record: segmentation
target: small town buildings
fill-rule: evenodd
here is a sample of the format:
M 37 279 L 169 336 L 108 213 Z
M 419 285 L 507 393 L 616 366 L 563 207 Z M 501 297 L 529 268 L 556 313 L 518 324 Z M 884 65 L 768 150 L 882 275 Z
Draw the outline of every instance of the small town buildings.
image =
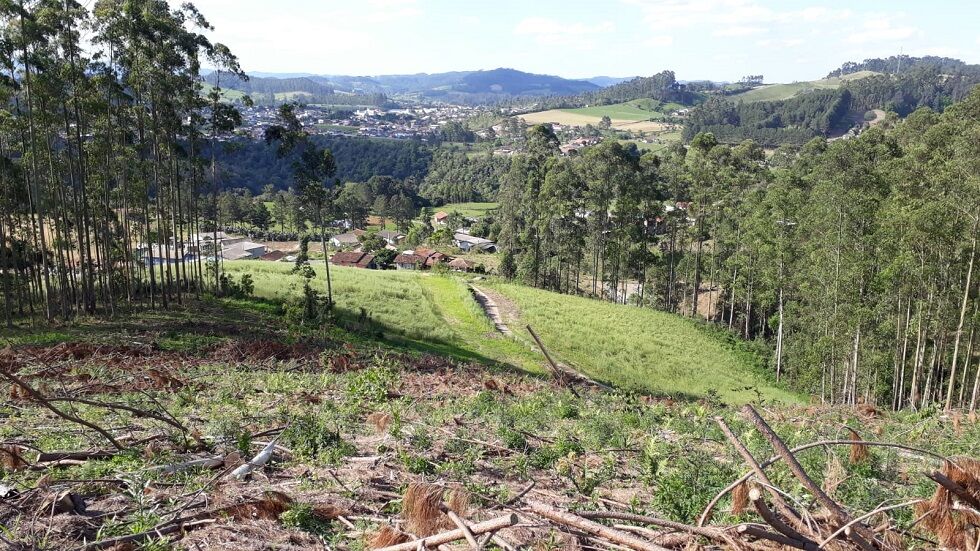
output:
M 475 251 L 480 252 L 487 252 L 491 253 L 496 252 L 496 243 L 490 240 L 470 235 L 462 231 L 458 231 L 454 233 L 453 241 L 456 247 L 465 252 Z
M 374 261 L 375 255 L 370 253 L 360 252 L 336 252 L 330 259 L 330 263 L 337 266 L 350 267 L 366 269 L 374 269 L 376 266 Z
M 336 235 L 330 238 L 330 244 L 337 248 L 344 248 L 357 246 L 360 242 L 360 237 L 366 234 L 365 230 L 356 229 L 349 232 Z

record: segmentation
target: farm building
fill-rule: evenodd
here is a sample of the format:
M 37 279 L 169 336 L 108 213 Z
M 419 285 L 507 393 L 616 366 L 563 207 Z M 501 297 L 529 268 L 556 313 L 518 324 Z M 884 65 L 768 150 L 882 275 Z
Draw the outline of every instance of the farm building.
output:
M 339 266 L 360 268 L 367 269 L 373 269 L 376 267 L 374 261 L 375 255 L 370 253 L 358 252 L 337 252 L 331 258 L 329 263 Z
M 222 258 L 226 260 L 246 260 L 259 258 L 266 253 L 266 249 L 264 245 L 248 241 L 242 241 L 233 244 L 222 249 L 221 254 Z
M 455 271 L 469 272 L 474 270 L 476 268 L 476 264 L 474 262 L 461 258 L 457 258 L 449 262 L 449 267 Z
M 462 231 L 458 231 L 454 233 L 453 242 L 461 250 L 465 252 L 474 251 L 491 253 L 496 252 L 496 245 L 493 241 L 478 237 L 472 236 Z
M 356 229 L 352 231 L 336 235 L 330 238 L 330 243 L 335 247 L 340 248 L 357 246 L 360 242 L 360 237 L 367 233 L 363 230 Z

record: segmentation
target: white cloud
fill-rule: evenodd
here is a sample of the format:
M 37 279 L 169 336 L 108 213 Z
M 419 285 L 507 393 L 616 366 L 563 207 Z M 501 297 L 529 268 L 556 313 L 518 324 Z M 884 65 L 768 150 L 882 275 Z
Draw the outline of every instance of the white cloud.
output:
M 669 46 L 673 44 L 674 40 L 673 36 L 667 35 L 655 35 L 646 38 L 643 42 L 644 46 L 657 48 L 658 47 L 664 47 Z
M 515 27 L 513 31 L 515 35 L 533 37 L 538 43 L 549 45 L 571 46 L 583 49 L 590 49 L 594 44 L 594 36 L 615 32 L 615 25 L 609 21 L 605 21 L 592 25 L 579 22 L 570 23 L 543 17 L 530 17 L 522 20 Z
M 894 42 L 898 42 L 922 35 L 918 28 L 907 25 L 902 25 L 896 26 L 891 19 L 884 18 L 866 21 L 861 28 L 855 31 L 847 38 L 847 42 L 854 44 L 866 44 Z
M 720 37 L 737 37 L 748 36 L 765 32 L 765 29 L 759 27 L 743 26 L 736 26 L 718 30 L 713 33 L 713 36 Z

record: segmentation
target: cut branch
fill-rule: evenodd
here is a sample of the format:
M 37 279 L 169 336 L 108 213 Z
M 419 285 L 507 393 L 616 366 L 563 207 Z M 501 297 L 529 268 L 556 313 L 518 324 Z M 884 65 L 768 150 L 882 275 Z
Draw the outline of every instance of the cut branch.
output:
M 463 529 L 451 530 L 416 540 L 382 548 L 376 551 L 413 551 L 437 546 L 466 538 Z M 509 527 L 518 523 L 518 517 L 514 514 L 509 514 L 469 526 L 471 534 L 478 535 L 490 532 L 495 532 L 503 528 Z
M 667 551 L 664 547 L 645 541 L 626 533 L 608 527 L 579 516 L 558 509 L 550 505 L 533 501 L 527 501 L 528 507 L 536 514 L 559 524 L 577 529 L 602 538 L 637 551 Z

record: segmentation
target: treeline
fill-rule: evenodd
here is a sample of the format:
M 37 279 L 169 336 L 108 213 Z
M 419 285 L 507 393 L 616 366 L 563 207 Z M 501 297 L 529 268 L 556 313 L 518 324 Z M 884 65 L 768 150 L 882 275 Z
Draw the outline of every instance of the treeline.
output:
M 44 320 L 73 317 L 80 312 L 113 314 L 118 308 L 140 305 L 165 306 L 208 287 L 219 293 L 220 271 L 197 256 L 194 261 L 179 262 L 188 251 L 183 238 L 215 229 L 217 183 L 212 159 L 202 154 L 203 145 L 230 133 L 242 120 L 236 109 L 220 102 L 221 90 L 215 88 L 203 97 L 199 72 L 202 63 L 240 75 L 237 60 L 225 46 L 210 43 L 202 33 L 212 27 L 190 3 L 173 9 L 165 0 L 99 0 L 84 7 L 75 1 L 24 0 L 0 4 L 0 55 L 6 76 L 0 81 L 3 115 L 0 119 L 0 278 L 4 320 L 9 327 L 17 317 Z
M 943 74 L 939 67 L 922 65 L 896 75 L 878 75 L 847 81 L 837 90 L 820 90 L 805 92 L 783 101 L 735 102 L 720 96 L 714 96 L 691 110 L 682 135 L 688 140 L 700 132 L 711 132 L 720 140 L 727 143 L 737 143 L 745 139 L 751 139 L 768 146 L 787 144 L 801 145 L 813 137 L 840 134 L 861 121 L 864 113 L 874 109 L 881 109 L 905 116 L 923 106 L 940 112 L 951 104 L 964 98 L 980 80 L 980 74 Z
M 495 202 L 500 182 L 509 165 L 509 160 L 503 157 L 487 154 L 476 157 L 470 157 L 464 152 L 453 149 L 438 149 L 434 154 L 428 172 L 421 184 L 420 195 L 435 204 L 470 202 Z
M 931 56 L 915 57 L 903 55 L 884 58 L 875 58 L 867 59 L 862 62 L 846 62 L 839 68 L 829 73 L 826 78 L 834 78 L 854 73 L 860 71 L 871 71 L 888 74 L 897 74 L 922 68 L 931 69 L 936 69 L 945 74 L 980 74 L 980 65 L 968 64 L 958 59 L 938 56 Z
M 399 179 L 414 178 L 420 181 L 427 174 L 432 155 L 431 149 L 419 141 L 319 135 L 309 137 L 317 146 L 328 149 L 333 153 L 336 163 L 337 177 L 342 181 L 354 181 L 365 182 L 373 176 L 384 175 Z M 293 181 L 293 167 L 300 153 L 292 151 L 283 156 L 278 156 L 276 147 L 258 140 L 243 138 L 233 138 L 217 144 L 215 149 L 221 182 L 250 189 L 254 193 L 259 193 L 268 183 L 279 189 L 287 189 Z
M 746 338 L 762 341 L 773 351 L 770 366 L 777 376 L 830 402 L 886 405 L 896 408 L 961 407 L 975 410 L 980 389 L 980 276 L 977 272 L 980 214 L 980 146 L 980 89 L 940 114 L 923 107 L 903 122 L 885 122 L 854 139 L 832 142 L 817 138 L 800 147 L 784 147 L 768 161 L 757 143 L 747 141 L 734 146 L 719 143 L 711 134 L 697 134 L 688 148 L 675 147 L 662 154 L 643 154 L 614 142 L 604 143 L 573 159 L 556 155 L 557 140 L 547 127 L 533 127 L 529 133 L 527 154 L 513 159 L 500 191 L 501 272 L 529 284 L 565 293 L 586 295 L 705 318 Z

